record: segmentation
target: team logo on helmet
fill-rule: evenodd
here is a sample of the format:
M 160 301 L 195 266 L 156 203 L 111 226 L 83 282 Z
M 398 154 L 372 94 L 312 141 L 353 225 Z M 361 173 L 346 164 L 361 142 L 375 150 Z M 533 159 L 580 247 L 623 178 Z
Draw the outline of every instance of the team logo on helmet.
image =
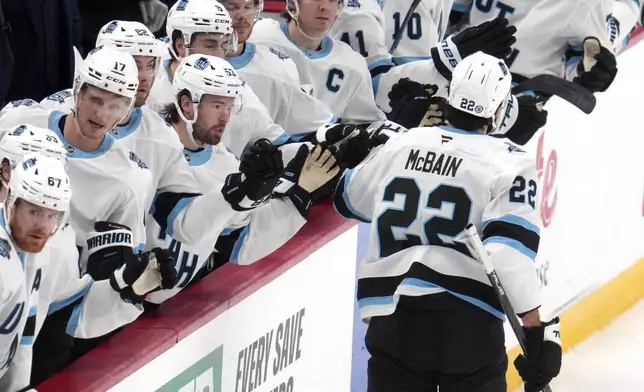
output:
M 184 11 L 186 8 L 188 4 L 188 0 L 181 0 L 178 5 L 176 9 L 178 11 Z
M 347 5 L 349 7 L 351 7 L 360 8 L 361 6 L 358 0 L 348 0 Z
M 110 23 L 105 30 L 105 33 L 110 33 L 114 32 L 114 31 L 118 25 L 118 22 L 116 21 L 114 21 Z
M 477 106 L 476 106 L 474 110 L 475 110 L 476 113 L 482 113 L 483 111 L 483 107 L 479 105 Z
M 3 238 L 0 238 L 0 256 L 6 258 L 8 258 L 12 248 L 11 247 L 10 242 Z
M 14 129 L 11 133 L 11 134 L 15 136 L 19 136 L 19 135 L 23 134 L 26 128 L 26 126 L 22 125 Z
M 195 62 L 194 67 L 195 68 L 200 70 L 204 70 L 207 66 L 208 68 L 209 63 L 207 59 L 203 57 L 201 57 Z
M 75 147 L 71 145 L 68 144 L 66 147 L 67 151 L 69 154 L 73 154 L 75 151 Z
M 504 62 L 501 59 L 498 63 L 504 76 L 506 76 L 508 73 L 508 69 Z
M 23 162 L 23 166 L 24 170 L 28 170 L 31 167 L 35 166 L 37 159 L 35 158 L 31 158 Z

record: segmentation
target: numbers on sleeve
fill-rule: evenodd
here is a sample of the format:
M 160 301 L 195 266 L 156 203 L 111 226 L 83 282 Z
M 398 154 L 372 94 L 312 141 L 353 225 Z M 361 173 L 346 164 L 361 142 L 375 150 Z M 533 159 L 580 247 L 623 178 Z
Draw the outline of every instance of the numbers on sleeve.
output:
M 523 203 L 527 202 L 534 210 L 536 203 L 535 201 L 537 193 L 537 185 L 536 181 L 532 180 L 527 181 L 523 176 L 517 176 L 514 181 L 512 186 L 510 190 L 509 201 L 515 203 Z
M 383 202 L 394 202 L 396 195 L 402 196 L 404 200 L 402 209 L 388 208 L 376 220 L 380 257 L 385 258 L 410 247 L 424 244 L 447 247 L 471 256 L 465 244 L 452 240 L 469 224 L 472 202 L 466 191 L 462 188 L 445 184 L 441 184 L 429 193 L 423 209 L 437 211 L 424 222 L 422 227 L 423 233 L 412 233 L 412 226 L 418 217 L 421 207 L 420 203 L 422 192 L 417 182 L 409 178 L 397 177 L 386 186 L 383 198 Z M 445 204 L 452 204 L 451 216 L 446 216 L 440 212 Z M 401 232 L 397 237 L 394 233 L 393 228 L 398 228 Z M 400 238 L 404 235 L 404 239 Z

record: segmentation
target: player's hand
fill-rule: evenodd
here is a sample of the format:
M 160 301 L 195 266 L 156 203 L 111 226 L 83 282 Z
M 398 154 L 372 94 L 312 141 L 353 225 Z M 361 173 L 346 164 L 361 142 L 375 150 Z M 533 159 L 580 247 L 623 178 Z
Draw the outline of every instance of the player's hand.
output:
M 259 139 L 242 158 L 240 164 L 240 172 L 228 175 L 222 190 L 225 199 L 231 204 L 232 208 L 238 211 L 245 211 L 253 209 L 269 200 L 272 191 L 279 179 L 283 171 L 282 152 L 267 139 Z
M 432 126 L 444 123 L 444 119 L 440 106 L 440 98 L 435 96 L 438 90 L 438 86 L 430 84 L 423 84 L 413 81 L 408 78 L 402 78 L 392 88 L 388 95 L 389 99 L 389 104 L 392 109 L 387 115 L 388 119 L 406 128 L 412 128 L 420 126 L 423 122 L 427 126 Z
M 613 81 L 618 71 L 615 55 L 610 50 L 605 47 L 601 46 L 598 39 L 593 37 L 587 37 L 584 41 L 583 45 L 584 51 L 584 59 L 578 63 L 578 76 L 573 79 L 573 82 L 577 83 L 587 88 L 593 92 L 601 92 L 606 91 Z
M 432 59 L 441 75 L 451 81 L 451 75 L 453 70 L 462 59 L 478 51 L 480 51 L 498 58 L 503 58 L 509 55 L 516 40 L 514 36 L 517 30 L 515 26 L 510 26 L 508 20 L 504 18 L 497 18 L 491 21 L 485 22 L 477 26 L 470 27 L 455 35 L 450 36 L 438 43 L 436 47 L 431 48 Z
M 408 129 L 395 122 L 388 120 L 381 120 L 373 123 L 366 129 L 370 136 L 370 143 L 369 147 L 372 149 L 380 145 L 384 144 L 391 138 L 396 136 L 397 134 L 407 132 Z
M 557 317 L 549 322 L 543 323 L 539 327 L 523 328 L 526 338 L 526 342 L 527 357 L 523 355 L 519 355 L 514 362 L 515 367 L 525 384 L 525 392 L 540 392 L 549 384 L 551 380 L 559 374 L 562 361 L 562 351 L 559 330 L 559 318 Z
M 168 249 L 155 248 L 150 251 L 139 254 L 131 261 L 127 263 L 113 273 L 110 279 L 110 283 L 113 289 L 120 293 L 122 299 L 128 302 L 137 304 L 143 302 L 147 294 L 159 289 L 172 289 L 178 282 L 178 274 L 175 267 L 176 260 Z
M 109 279 L 112 272 L 125 264 L 130 262 L 134 259 L 133 238 L 130 228 L 124 225 L 118 223 L 106 221 L 99 221 L 94 224 L 94 230 L 88 233 L 86 241 L 87 259 L 87 265 L 86 272 L 96 281 Z
M 524 145 L 529 142 L 536 132 L 546 124 L 547 120 L 548 112 L 544 110 L 536 97 L 530 96 L 523 96 L 516 98 L 513 95 L 508 103 L 508 112 L 502 123 L 498 132 L 492 134 L 502 134 L 513 142 L 519 145 Z
M 309 146 L 305 144 L 301 145 L 295 157 L 289 162 L 279 183 L 274 190 L 276 197 L 281 197 L 288 196 L 303 217 L 306 218 L 312 204 L 312 194 L 331 180 L 338 174 L 340 169 L 337 164 L 334 154 L 336 153 L 336 147 L 333 146 L 327 147 L 326 141 L 318 144 L 310 151 Z

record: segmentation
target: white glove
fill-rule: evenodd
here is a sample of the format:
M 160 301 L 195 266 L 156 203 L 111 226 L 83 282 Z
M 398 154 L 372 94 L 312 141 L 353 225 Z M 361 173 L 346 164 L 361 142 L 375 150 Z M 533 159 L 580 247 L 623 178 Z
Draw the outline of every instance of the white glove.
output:
M 139 6 L 142 14 L 143 22 L 153 33 L 161 29 L 166 19 L 168 12 L 168 6 L 159 0 L 143 0 L 139 2 Z
M 313 149 L 304 163 L 299 177 L 298 184 L 301 188 L 310 193 L 314 192 L 336 176 L 339 172 L 340 168 L 336 165 L 336 159 L 331 148 L 326 148 L 319 143 Z

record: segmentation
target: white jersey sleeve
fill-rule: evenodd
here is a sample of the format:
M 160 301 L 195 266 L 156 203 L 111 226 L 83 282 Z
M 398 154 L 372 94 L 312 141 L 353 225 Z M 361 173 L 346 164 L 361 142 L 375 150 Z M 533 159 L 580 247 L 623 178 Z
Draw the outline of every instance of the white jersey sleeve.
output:
M 293 136 L 310 134 L 322 126 L 335 121 L 335 117 L 330 109 L 324 103 L 305 91 L 300 81 L 296 66 L 290 57 L 272 48 L 247 42 L 245 46 L 244 53 L 239 56 L 226 58 L 235 69 L 239 77 L 250 86 L 252 90 L 264 105 L 273 121 L 280 126 L 288 133 Z
M 526 158 L 519 167 L 510 167 L 509 171 L 501 175 L 492 190 L 492 199 L 484 211 L 481 224 L 483 232 L 481 238 L 486 249 L 490 253 L 493 264 L 516 313 L 522 314 L 537 308 L 541 305 L 540 290 L 540 282 L 535 276 L 534 264 L 540 241 L 540 230 L 538 224 L 537 175 L 535 164 Z
M 41 101 L 40 104 L 44 108 L 63 112 L 68 113 L 72 110 L 74 105 L 73 90 L 71 89 L 65 89 L 50 95 Z
M 615 0 L 610 19 L 608 20 L 609 36 L 609 41 L 613 43 L 613 51 L 617 53 L 623 49 L 628 42 L 628 37 L 631 31 L 633 30 L 640 19 L 644 6 L 644 2 L 637 0 Z
M 440 41 L 445 38 L 445 33 L 448 26 L 452 0 L 422 0 L 414 11 L 402 32 L 401 39 L 397 48 L 393 55 L 394 64 L 404 64 L 412 61 L 425 60 L 431 58 L 430 48 L 435 46 Z M 386 30 L 385 36 L 387 48 L 391 47 L 395 37 L 398 33 L 405 18 L 412 5 L 413 0 L 385 0 L 383 6 Z

